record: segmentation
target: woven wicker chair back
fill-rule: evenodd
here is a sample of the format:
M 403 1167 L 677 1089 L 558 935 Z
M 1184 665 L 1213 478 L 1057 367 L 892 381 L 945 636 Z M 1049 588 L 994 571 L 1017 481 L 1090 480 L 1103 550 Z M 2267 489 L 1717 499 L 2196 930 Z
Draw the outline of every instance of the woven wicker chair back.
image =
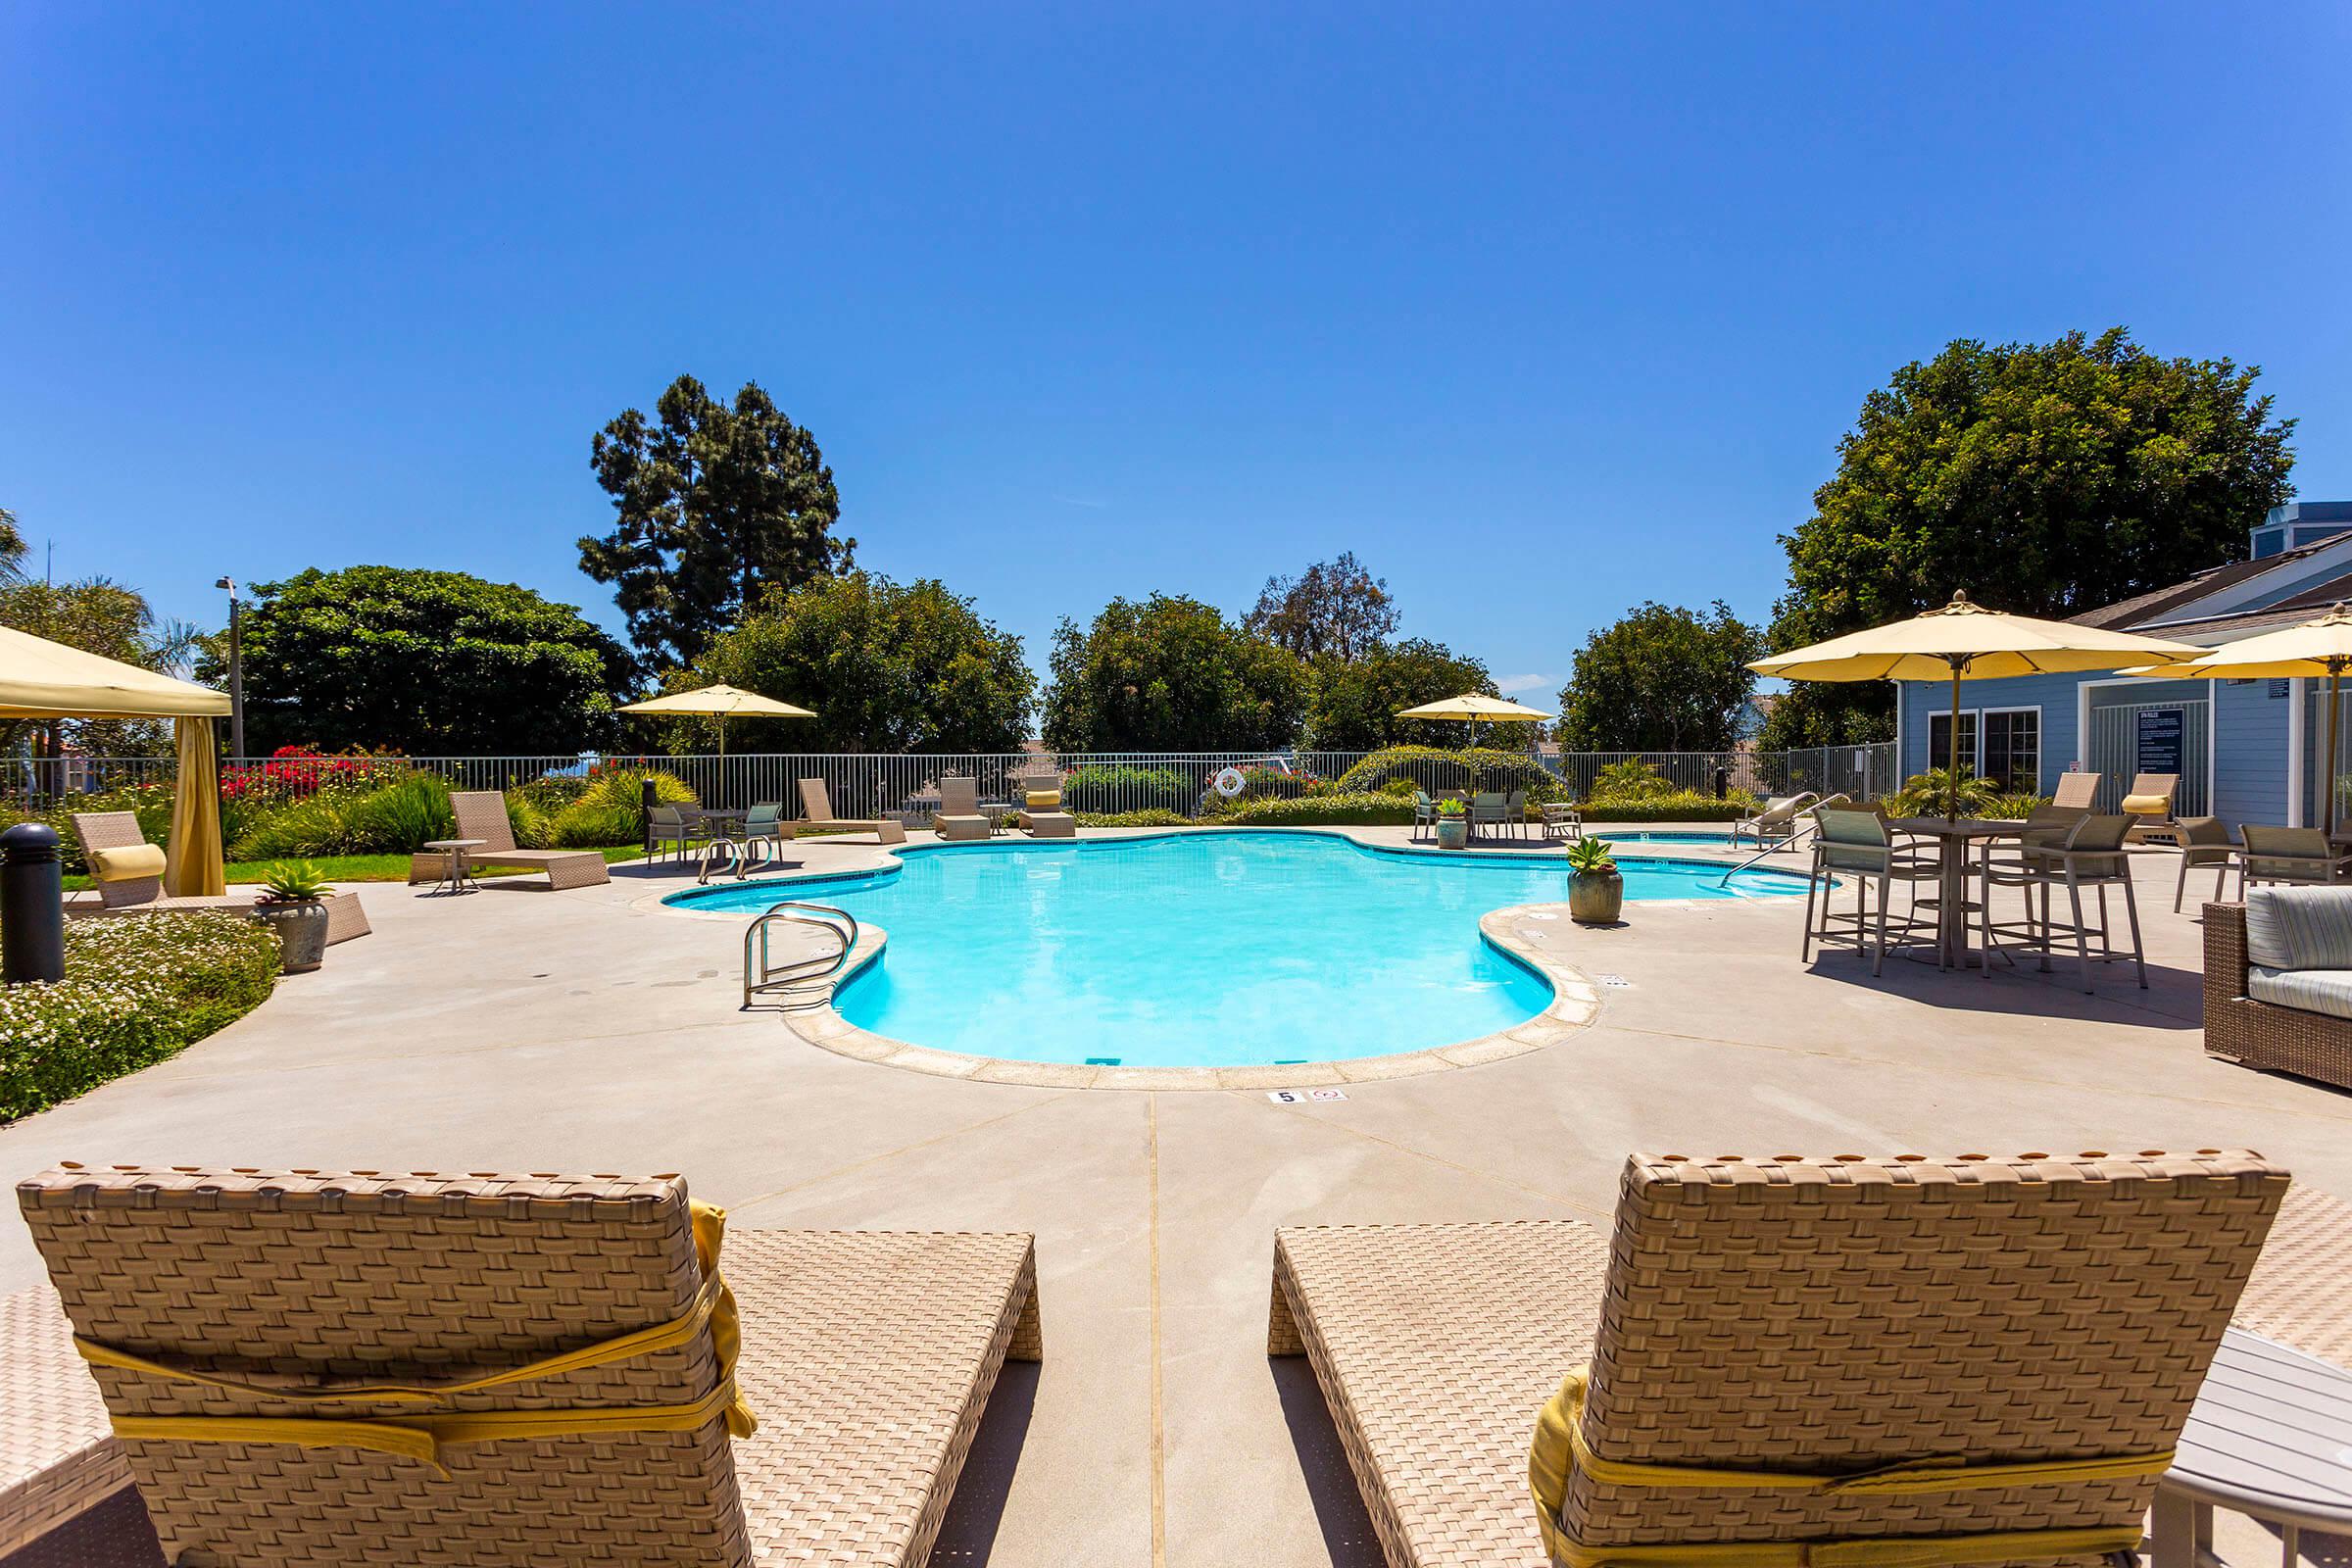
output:
M 91 850 L 131 849 L 148 842 L 133 811 L 74 813 L 72 819 L 86 858 Z M 162 879 L 157 877 L 140 877 L 97 884 L 102 903 L 107 907 L 124 907 L 153 903 L 162 895 Z
M 452 792 L 451 799 L 457 824 L 457 837 L 483 840 L 483 852 L 516 850 L 504 794 L 498 791 L 473 792 Z
M 976 781 L 968 777 L 949 776 L 939 780 L 941 803 L 940 809 L 943 814 L 960 816 L 978 815 Z
M 2326 831 L 2319 828 L 2302 828 L 2244 823 L 2240 830 L 2245 851 L 2250 858 L 2326 858 L 2330 853 Z
M 1956 1158 L 1709 1159 L 1635 1154 L 1624 1172 L 1583 1431 L 1599 1457 L 1670 1465 L 1835 1474 L 1950 1456 L 1980 1462 L 2163 1452 L 2174 1445 L 2288 1183 L 2285 1173 L 2248 1152 L 2210 1152 L 2196 1156 Z M 1588 1545 L 2134 1526 L 2149 1504 L 2156 1477 L 1911 1494 L 1611 1487 L 1578 1471 L 1561 1511 L 1569 1535 Z
M 803 778 L 797 782 L 806 819 L 812 821 L 830 821 L 836 819 L 830 802 L 826 782 L 820 778 Z
M 20 1205 L 77 1336 L 153 1360 L 249 1382 L 450 1381 L 580 1348 L 687 1315 L 701 1283 L 684 1185 L 676 1179 L 389 1175 L 60 1167 L 19 1184 Z M 580 1434 L 442 1446 L 443 1476 L 420 1460 L 358 1447 L 145 1438 L 123 1440 L 126 1458 L 169 1560 L 192 1562 L 381 1562 L 445 1567 L 557 1562 L 747 1564 L 751 1561 L 726 1428 L 716 1414 L 695 1431 Z M 507 1411 L 690 1404 L 717 1388 L 720 1367 L 708 1325 L 673 1349 L 446 1398 L 443 1409 Z M 302 1400 L 102 1366 L 92 1368 L 112 1416 L 373 1417 L 416 1414 L 416 1402 L 366 1396 Z
M 2053 804 L 2058 808 L 2078 811 L 2089 810 L 2094 808 L 2098 789 L 2104 775 L 2096 772 L 2072 771 L 2061 774 L 2054 796 Z

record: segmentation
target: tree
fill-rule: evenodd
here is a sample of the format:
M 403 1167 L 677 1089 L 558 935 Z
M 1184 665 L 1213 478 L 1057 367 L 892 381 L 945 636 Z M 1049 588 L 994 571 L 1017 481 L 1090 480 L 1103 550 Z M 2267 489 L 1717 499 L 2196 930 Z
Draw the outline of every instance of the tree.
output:
M 809 431 L 793 423 L 756 383 L 746 383 L 730 406 L 713 400 L 693 376 L 680 376 L 659 398 L 655 424 L 631 408 L 610 422 L 592 440 L 592 467 L 614 507 L 617 524 L 609 535 L 580 538 L 581 568 L 599 583 L 612 584 L 633 643 L 650 666 L 692 665 L 713 636 L 735 623 L 770 590 L 788 592 L 815 578 L 851 568 L 856 541 L 833 537 L 840 506 L 832 473 Z
M 1350 552 L 1344 552 L 1333 562 L 1312 564 L 1299 578 L 1269 577 L 1244 624 L 1250 632 L 1272 641 L 1301 659 L 1331 657 L 1349 662 L 1363 657 L 1394 634 L 1398 616 L 1385 580 L 1373 578 Z
M 1762 656 L 1762 635 L 1718 600 L 1707 614 L 1646 601 L 1613 624 L 1592 633 L 1575 659 L 1574 671 L 1560 695 L 1562 746 L 1576 751 L 1726 751 L 1736 745 L 1755 680 L 1746 663 Z
M 1398 719 L 1398 710 L 1468 692 L 1496 695 L 1487 664 L 1429 640 L 1410 639 L 1375 648 L 1350 662 L 1329 656 L 1313 663 L 1313 686 L 1307 709 L 1307 731 L 1312 747 L 1321 751 L 1368 752 L 1396 744 L 1467 745 L 1470 726 L 1465 722 Z M 1494 745 L 1504 726 L 1482 724 L 1481 738 Z
M 853 571 L 769 596 L 741 625 L 714 638 L 681 688 L 722 682 L 808 708 L 816 719 L 729 719 L 728 741 L 745 749 L 891 753 L 999 753 L 1016 750 L 1026 735 L 1034 682 L 1016 636 L 1000 630 L 936 579 L 902 585 L 880 575 Z
M 1789 590 L 1777 606 L 1770 646 L 1783 651 L 1937 607 L 1960 588 L 1990 609 L 2062 618 L 2160 587 L 2244 555 L 2249 527 L 2290 495 L 2292 419 L 2271 419 L 2272 398 L 2252 393 L 2260 369 L 2225 360 L 2159 359 L 2115 326 L 2093 340 L 2077 331 L 2046 345 L 1954 341 L 1931 362 L 1908 364 L 1865 400 L 1856 426 L 1840 440 L 1838 471 L 1814 494 L 1814 514 L 1782 541 L 1789 559 Z M 1774 709 L 1765 741 L 1773 747 L 1858 742 L 1890 734 L 1891 694 L 1879 682 L 1847 686 L 1801 682 Z
M 522 755 L 567 753 L 607 742 L 614 732 L 612 709 L 628 675 L 627 651 L 568 605 L 549 601 L 534 591 L 456 572 L 358 565 L 334 571 L 307 570 L 284 582 L 254 585 L 242 623 L 248 746 L 259 755 L 295 742 L 325 750 L 383 749 L 417 755 Z M 198 676 L 219 685 L 226 672 L 210 650 L 198 660 Z
M 28 549 L 18 527 L 16 515 L 6 508 L 0 508 L 0 578 L 14 577 L 18 572 Z
M 1295 741 L 1303 714 L 1308 679 L 1305 665 L 1291 652 L 1226 621 L 1216 609 L 1194 599 L 1153 594 L 1141 604 L 1115 598 L 1084 632 L 1066 617 L 1056 630 L 1051 661 L 1052 682 L 1044 698 L 1044 738 L 1056 751 L 1194 750 L 1253 751 L 1281 748 Z

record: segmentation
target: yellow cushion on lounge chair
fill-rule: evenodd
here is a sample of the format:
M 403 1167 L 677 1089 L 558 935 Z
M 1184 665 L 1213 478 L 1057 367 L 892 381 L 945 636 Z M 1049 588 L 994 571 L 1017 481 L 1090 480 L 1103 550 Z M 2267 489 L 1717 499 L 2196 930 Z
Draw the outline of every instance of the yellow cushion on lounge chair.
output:
M 2121 809 L 2124 814 L 2161 816 L 2170 815 L 2170 797 L 2159 795 L 2132 795 L 2124 798 Z
M 1051 808 L 1059 807 L 1061 796 L 1060 791 L 1030 791 L 1026 793 L 1026 807 L 1033 808 Z
M 163 876 L 168 859 L 163 849 L 150 843 L 123 848 L 88 850 L 88 858 L 93 875 L 98 881 L 111 883 Z

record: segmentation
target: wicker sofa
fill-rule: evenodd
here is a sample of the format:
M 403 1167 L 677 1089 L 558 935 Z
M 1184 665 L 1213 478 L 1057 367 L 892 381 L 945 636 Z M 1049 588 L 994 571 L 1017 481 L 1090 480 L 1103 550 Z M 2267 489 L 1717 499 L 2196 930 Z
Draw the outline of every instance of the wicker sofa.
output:
M 2209 1054 L 2251 1067 L 2285 1072 L 2352 1089 L 2352 888 L 2254 888 L 2244 904 L 2207 904 L 2203 910 L 2205 1049 Z

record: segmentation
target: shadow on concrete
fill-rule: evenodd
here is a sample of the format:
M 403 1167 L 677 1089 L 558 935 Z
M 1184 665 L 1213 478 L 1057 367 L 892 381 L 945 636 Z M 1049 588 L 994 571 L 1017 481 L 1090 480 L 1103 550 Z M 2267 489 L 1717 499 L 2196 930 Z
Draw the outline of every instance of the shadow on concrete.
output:
M 930 1559 L 933 1564 L 985 1564 L 989 1559 L 1033 1410 L 1041 1369 L 1037 1362 L 1004 1362 L 959 1477 Z
M 1383 1568 L 1385 1557 L 1330 1412 L 1307 1356 L 1268 1357 L 1268 1366 L 1333 1568 Z
M 2111 1008 L 2128 1009 L 2128 1016 L 2113 1021 L 2184 1032 L 2203 1030 L 2202 973 L 2151 961 L 2146 964 L 2147 989 L 2136 986 L 2131 959 L 2090 963 L 2094 992 L 2084 993 L 2074 955 L 2057 954 L 2048 972 L 2039 971 L 2037 954 L 2016 954 L 2014 964 L 1996 956 L 1989 978 L 1974 966 L 1964 970 L 1937 970 L 1931 951 L 1917 945 L 1907 950 L 1890 944 L 1881 976 L 1871 974 L 1871 956 L 1842 947 L 1816 953 L 1801 972 L 1836 983 L 1888 993 L 1932 1007 L 2055 1018 L 2094 1017 Z

